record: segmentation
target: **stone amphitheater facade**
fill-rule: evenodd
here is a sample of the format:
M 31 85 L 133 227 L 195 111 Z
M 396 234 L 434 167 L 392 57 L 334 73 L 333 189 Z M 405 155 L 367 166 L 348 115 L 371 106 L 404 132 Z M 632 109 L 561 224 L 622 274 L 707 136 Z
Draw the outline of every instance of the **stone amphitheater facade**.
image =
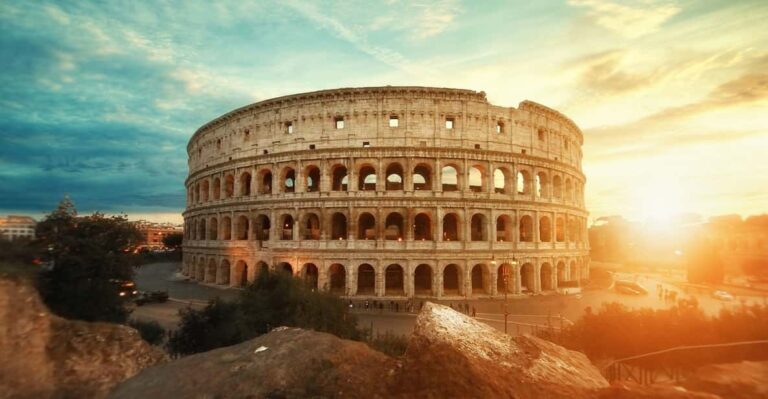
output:
M 189 167 L 185 229 L 183 273 L 203 283 L 240 286 L 254 280 L 261 270 L 292 273 L 314 287 L 351 297 L 380 298 L 436 297 L 441 298 L 472 298 L 533 293 L 575 286 L 590 275 L 584 195 L 585 176 L 581 167 L 583 136 L 576 124 L 560 112 L 526 100 L 516 108 L 490 105 L 484 92 L 446 88 L 388 87 L 332 89 L 286 96 L 258 102 L 229 112 L 199 128 L 188 142 Z

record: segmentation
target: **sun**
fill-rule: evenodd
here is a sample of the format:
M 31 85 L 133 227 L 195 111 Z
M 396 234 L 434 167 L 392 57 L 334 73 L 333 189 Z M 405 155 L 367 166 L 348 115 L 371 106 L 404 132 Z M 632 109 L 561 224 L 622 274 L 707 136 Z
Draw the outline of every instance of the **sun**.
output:
M 644 221 L 656 224 L 668 224 L 672 222 L 675 217 L 683 213 L 687 212 L 684 199 L 684 192 L 677 179 L 670 177 L 651 179 L 646 185 L 640 185 L 635 188 L 633 196 L 636 200 L 636 208 L 638 212 L 638 217 Z

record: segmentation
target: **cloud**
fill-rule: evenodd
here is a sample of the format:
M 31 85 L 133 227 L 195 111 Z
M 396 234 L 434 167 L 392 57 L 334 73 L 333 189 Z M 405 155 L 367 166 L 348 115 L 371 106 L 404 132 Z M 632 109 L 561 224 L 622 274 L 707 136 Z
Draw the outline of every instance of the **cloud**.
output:
M 603 28 L 613 31 L 627 38 L 636 38 L 657 31 L 668 20 L 681 11 L 680 7 L 672 3 L 651 1 L 633 1 L 628 4 L 620 4 L 616 2 L 607 0 L 569 0 L 568 4 L 579 7 L 584 7 L 588 9 L 587 14 L 592 21 Z

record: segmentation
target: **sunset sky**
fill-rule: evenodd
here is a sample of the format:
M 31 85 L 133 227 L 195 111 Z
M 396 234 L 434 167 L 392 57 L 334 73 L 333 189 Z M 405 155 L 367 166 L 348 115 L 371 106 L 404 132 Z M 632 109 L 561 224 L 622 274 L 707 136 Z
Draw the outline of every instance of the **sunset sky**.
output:
M 180 221 L 185 202 L 186 142 L 198 126 L 236 107 L 275 96 L 338 87 L 390 85 L 414 85 L 452 87 L 486 91 L 490 103 L 515 107 L 525 98 L 556 108 L 572 118 L 585 131 L 584 162 L 587 207 L 594 218 L 618 213 L 636 221 L 685 211 L 709 216 L 730 213 L 749 215 L 768 211 L 768 1 L 622 1 L 580 0 L 558 1 L 417 1 L 265 2 L 163 2 L 129 3 L 0 1 L 0 213 L 42 214 L 69 193 L 81 211 L 125 212 L 132 218 Z

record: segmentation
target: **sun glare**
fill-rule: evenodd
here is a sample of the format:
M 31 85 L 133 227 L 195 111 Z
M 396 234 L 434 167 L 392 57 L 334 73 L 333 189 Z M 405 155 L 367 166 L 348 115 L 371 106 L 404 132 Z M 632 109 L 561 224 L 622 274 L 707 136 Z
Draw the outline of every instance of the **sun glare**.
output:
M 641 220 L 658 225 L 669 225 L 676 216 L 686 212 L 684 205 L 683 191 L 676 179 L 670 178 L 660 179 L 651 179 L 649 184 L 643 186 L 639 186 L 634 196 L 637 200 L 638 215 L 640 216 Z

